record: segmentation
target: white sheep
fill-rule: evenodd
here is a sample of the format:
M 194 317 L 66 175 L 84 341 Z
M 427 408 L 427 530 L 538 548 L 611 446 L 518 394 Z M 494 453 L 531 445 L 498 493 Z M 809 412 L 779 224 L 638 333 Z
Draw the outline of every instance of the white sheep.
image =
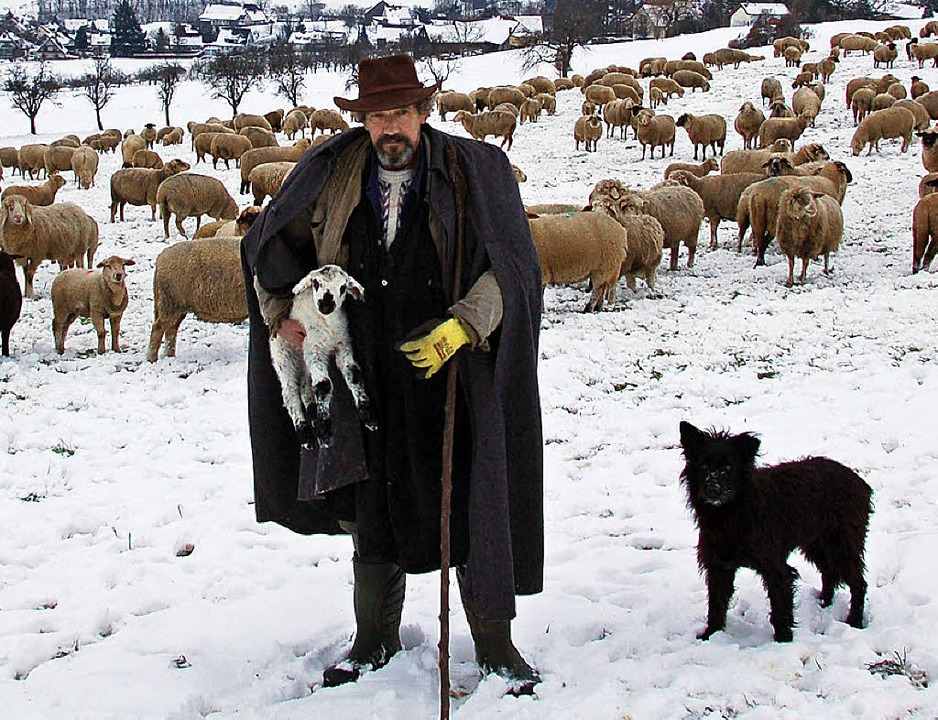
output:
M 104 354 L 106 349 L 105 319 L 109 320 L 111 332 L 111 350 L 120 353 L 119 335 L 121 319 L 128 304 L 128 295 L 125 283 L 126 267 L 136 264 L 133 260 L 113 255 L 97 264 L 98 272 L 82 269 L 63 270 L 54 280 L 51 287 L 51 296 L 53 308 L 53 332 L 57 354 L 63 354 L 66 335 L 71 324 L 79 317 L 91 318 L 98 338 L 97 354 Z
M 596 151 L 598 144 L 598 140 L 602 137 L 603 131 L 602 122 L 596 114 L 583 115 L 575 121 L 574 128 L 575 149 L 578 150 L 580 143 L 584 143 L 586 151 Z
M 802 268 L 800 278 L 801 284 L 805 283 L 808 263 L 820 255 L 824 256 L 824 273 L 829 274 L 829 255 L 838 249 L 843 235 L 843 218 L 840 205 L 831 197 L 804 187 L 795 187 L 784 191 L 779 200 L 776 239 L 780 248 L 788 258 L 788 273 L 787 286 L 793 286 L 795 258 L 802 258 Z
M 309 273 L 295 285 L 289 317 L 301 323 L 307 332 L 302 347 L 296 347 L 277 334 L 270 336 L 270 352 L 272 363 L 281 385 L 283 402 L 294 425 L 299 442 L 306 448 L 327 447 L 332 437 L 330 410 L 333 389 L 329 374 L 332 359 L 349 388 L 363 424 L 372 431 L 376 427 L 370 403 L 364 388 L 361 371 L 353 354 L 347 319 L 343 305 L 346 299 L 364 300 L 364 288 L 337 265 L 326 265 Z

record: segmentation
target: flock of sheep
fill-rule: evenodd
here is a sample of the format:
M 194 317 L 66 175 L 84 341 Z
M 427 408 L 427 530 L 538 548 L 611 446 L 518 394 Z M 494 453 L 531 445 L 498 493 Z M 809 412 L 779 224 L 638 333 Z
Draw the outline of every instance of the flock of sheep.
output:
M 21 314 L 22 296 L 34 298 L 34 274 L 46 259 L 59 264 L 60 271 L 51 286 L 55 351 L 63 354 L 68 327 L 79 317 L 90 318 L 98 336 L 98 353 L 106 352 L 106 320 L 111 326 L 111 350 L 121 352 L 119 334 L 121 318 L 128 304 L 125 268 L 136 262 L 116 254 L 94 263 L 99 243 L 99 225 L 78 203 L 55 201 L 70 169 L 77 187 L 87 189 L 94 187 L 101 154 L 119 151 L 123 166 L 110 175 L 110 222 L 125 221 L 125 206 L 148 206 L 153 221 L 159 206 L 165 239 L 170 237 L 170 218 L 181 236 L 188 237 L 183 222 L 196 217 L 195 238 L 167 247 L 156 260 L 153 279 L 154 319 L 146 358 L 155 361 L 164 342 L 167 357 L 175 354 L 177 329 L 189 312 L 207 322 L 240 323 L 248 316 L 240 265 L 239 242 L 259 213 L 263 199 L 276 193 L 287 174 L 312 144 L 316 130 L 331 131 L 315 139 L 317 143 L 348 127 L 335 110 L 321 111 L 302 106 L 287 113 L 276 109 L 265 116 L 241 114 L 226 122 L 214 117 L 203 123 L 190 122 L 187 128 L 165 127 L 159 130 L 150 122 L 138 131 L 112 129 L 80 139 L 70 134 L 51 143 L 0 149 L 0 167 L 25 179 L 47 178 L 40 184 L 11 184 L 4 189 L 0 206 L 0 259 L 0 327 L 3 355 L 10 354 L 9 333 Z M 255 204 L 241 209 L 219 178 L 188 171 L 209 156 L 214 164 L 235 161 L 240 167 L 242 193 L 253 192 Z M 163 160 L 157 148 L 181 144 L 188 131 L 194 163 L 178 158 Z M 276 133 L 303 136 L 291 145 L 281 146 Z M 15 269 L 17 263 L 22 269 L 25 289 L 21 292 Z M 202 225 L 204 215 L 216 220 Z
M 878 33 L 836 34 L 818 62 L 801 62 L 811 45 L 803 39 L 788 37 L 774 42 L 774 55 L 798 70 L 789 104 L 779 78 L 766 76 L 759 89 L 762 108 L 745 99 L 732 123 L 745 149 L 723 153 L 730 119 L 719 114 L 663 113 L 669 102 L 680 102 L 688 90 L 708 92 L 716 81 L 710 68 L 728 69 L 766 58 L 727 48 L 704 54 L 700 61 L 690 52 L 680 59 L 645 58 L 636 69 L 614 64 L 558 82 L 532 77 L 513 87 L 480 88 L 470 93 L 450 93 L 446 109 L 459 109 L 461 122 L 492 129 L 502 122 L 509 146 L 521 108 L 576 87 L 583 94 L 580 115 L 573 120 L 574 148 L 596 151 L 602 138 L 625 137 L 629 128 L 642 149 L 641 161 L 658 148 L 673 155 L 677 128 L 684 128 L 698 163 L 674 162 L 665 169 L 663 181 L 647 189 L 629 188 L 617 179 L 597 181 L 586 202 L 530 204 L 527 208 L 541 262 L 544 285 L 589 282 L 591 294 L 584 310 L 595 311 L 614 298 L 617 280 L 623 276 L 633 291 L 639 276 L 653 289 L 657 269 L 666 248 L 670 251 L 670 269 L 677 269 L 680 246 L 688 249 L 687 266 L 693 266 L 700 225 L 705 217 L 710 223 L 710 248 L 717 247 L 717 230 L 721 219 L 738 223 L 738 252 L 749 229 L 757 265 L 764 264 L 766 251 L 773 237 L 788 260 L 787 286 L 795 282 L 795 262 L 801 259 L 800 282 L 805 283 L 809 261 L 823 257 L 825 274 L 830 271 L 830 255 L 839 248 L 844 232 L 842 205 L 853 176 L 848 167 L 819 143 L 798 144 L 806 128 L 813 127 L 827 96 L 827 88 L 843 57 L 853 53 L 872 54 L 873 66 L 891 69 L 899 56 L 896 43 L 906 39 L 908 59 L 920 65 L 930 57 L 938 67 L 938 43 L 920 42 L 905 25 L 893 25 Z M 889 72 L 881 77 L 859 76 L 846 83 L 846 105 L 856 127 L 850 146 L 853 154 L 879 152 L 883 139 L 902 139 L 901 153 L 911 145 L 914 132 L 922 138 L 922 163 L 929 174 L 920 183 L 921 201 L 914 211 L 913 271 L 929 266 L 938 250 L 938 198 L 929 195 L 938 185 L 938 130 L 929 130 L 930 122 L 938 117 L 938 95 L 915 75 L 908 89 Z M 923 27 L 922 38 L 938 32 L 938 22 Z
M 621 276 L 634 292 L 639 277 L 653 290 L 658 267 L 667 249 L 670 269 L 677 270 L 681 246 L 687 248 L 687 267 L 694 265 L 701 223 L 710 221 L 710 248 L 716 247 L 720 221 L 737 222 L 739 252 L 750 229 L 756 263 L 761 265 L 773 237 L 788 260 L 787 285 L 794 284 L 796 260 L 801 259 L 800 282 L 805 283 L 809 261 L 823 257 L 825 272 L 844 235 L 842 205 L 853 174 L 820 143 L 799 144 L 802 135 L 831 104 L 827 89 L 843 55 L 870 52 L 874 66 L 890 70 L 898 58 L 897 42 L 905 40 L 909 62 L 938 61 L 938 43 L 922 42 L 899 24 L 878 33 L 838 34 L 817 62 L 802 62 L 810 44 L 794 37 L 776 40 L 773 55 L 798 70 L 789 104 L 779 78 L 767 75 L 759 88 L 760 103 L 743 98 L 735 119 L 720 114 L 665 113 L 689 92 L 707 92 L 742 63 L 767 62 L 764 57 L 725 47 L 697 58 L 644 58 L 635 69 L 615 64 L 569 78 L 531 77 L 516 85 L 441 92 L 436 104 L 442 122 L 448 114 L 478 141 L 494 135 L 510 151 L 517 127 L 557 113 L 557 93 L 580 91 L 579 114 L 571 120 L 575 150 L 598 151 L 600 141 L 631 133 L 642 149 L 641 162 L 659 148 L 673 156 L 678 127 L 684 129 L 694 156 L 668 164 L 662 181 L 648 188 L 629 187 L 618 179 L 599 179 L 582 202 L 531 204 L 526 207 L 545 285 L 591 283 L 587 311 L 599 310 L 613 300 Z M 196 217 L 196 236 L 166 248 L 156 260 L 153 275 L 154 317 L 146 359 L 156 361 L 161 346 L 173 357 L 179 325 L 189 312 L 208 322 L 239 323 L 247 316 L 238 246 L 266 199 L 274 194 L 305 151 L 348 126 L 337 110 L 304 107 L 188 123 L 187 128 L 146 125 L 139 131 L 109 130 L 80 139 L 72 134 L 47 145 L 0 148 L 1 167 L 31 180 L 45 174 L 44 183 L 11 185 L 2 192 L 0 227 L 3 248 L 23 269 L 26 298 L 32 297 L 35 271 L 46 259 L 58 263 L 61 270 L 51 287 L 55 348 L 62 354 L 69 325 L 78 317 L 90 317 L 98 337 L 98 353 L 106 352 L 105 319 L 111 323 L 111 350 L 119 351 L 120 318 L 128 304 L 125 268 L 135 262 L 117 253 L 93 265 L 99 242 L 97 222 L 76 203 L 55 202 L 70 170 L 79 189 L 94 186 L 101 154 L 120 150 L 123 167 L 110 174 L 110 222 L 125 221 L 125 206 L 149 206 L 152 221 L 159 206 L 165 239 L 170 237 L 170 218 L 185 238 L 185 220 Z M 938 133 L 928 128 L 938 116 L 938 95 L 915 75 L 908 89 L 889 73 L 849 79 L 845 101 L 856 129 L 851 144 L 852 153 L 879 151 L 882 139 L 899 138 L 905 153 L 916 131 L 922 139 L 922 162 L 929 174 L 919 184 L 920 201 L 913 214 L 913 271 L 929 267 L 938 247 Z M 8 354 L 10 329 L 20 314 L 20 290 L 11 261 L 5 255 L 0 262 L 0 324 L 4 354 Z M 190 170 L 210 157 L 213 165 L 239 165 L 241 194 L 253 193 L 253 204 L 241 208 L 220 180 Z M 192 158 L 163 160 L 158 148 L 182 144 L 188 136 Z M 723 153 L 730 124 L 743 141 L 743 149 Z M 938 28 L 931 22 L 922 29 L 922 40 Z M 204 214 L 215 220 L 201 225 Z

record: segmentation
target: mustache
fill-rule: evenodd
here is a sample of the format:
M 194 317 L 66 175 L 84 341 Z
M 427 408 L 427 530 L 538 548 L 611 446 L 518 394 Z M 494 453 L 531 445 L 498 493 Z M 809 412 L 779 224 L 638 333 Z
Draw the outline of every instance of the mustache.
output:
M 379 138 L 378 143 L 380 145 L 392 142 L 400 142 L 410 147 L 411 145 L 410 139 L 406 136 L 400 133 L 396 133 L 394 134 L 389 134 L 383 135 Z

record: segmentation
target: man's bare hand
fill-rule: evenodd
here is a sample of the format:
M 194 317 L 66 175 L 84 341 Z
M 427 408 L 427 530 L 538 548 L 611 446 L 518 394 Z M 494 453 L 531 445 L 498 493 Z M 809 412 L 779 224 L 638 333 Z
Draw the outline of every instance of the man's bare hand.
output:
M 278 336 L 282 338 L 295 347 L 302 347 L 304 341 L 307 333 L 303 324 L 292 318 L 286 318 L 281 323 L 277 332 Z

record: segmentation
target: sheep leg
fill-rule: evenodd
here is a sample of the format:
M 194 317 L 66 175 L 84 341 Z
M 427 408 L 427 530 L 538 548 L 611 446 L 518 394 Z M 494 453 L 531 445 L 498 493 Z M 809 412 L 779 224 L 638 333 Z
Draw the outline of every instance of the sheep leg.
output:
M 176 214 L 175 223 L 178 231 L 183 237 L 188 238 L 188 237 L 182 224 L 184 220 L 188 216 L 183 216 L 178 213 Z
M 792 287 L 794 282 L 793 278 L 795 261 L 794 255 L 788 255 L 788 277 L 786 283 L 786 287 Z
M 595 312 L 601 310 L 606 292 L 606 287 L 599 277 L 594 277 L 592 275 L 590 279 L 593 287 L 590 299 L 582 312 Z
M 309 372 L 309 383 L 312 389 L 315 411 L 315 417 L 311 423 L 314 436 L 320 448 L 328 447 L 332 437 L 332 427 L 330 413 L 330 409 L 333 391 L 332 384 L 329 378 L 326 363 L 317 363 L 312 366 L 308 366 Z
M 637 284 L 635 275 L 631 273 L 626 273 L 626 282 L 627 286 L 633 293 L 637 293 Z
M 690 247 L 689 245 L 688 250 L 688 262 L 687 267 L 692 268 L 694 263 L 696 251 L 696 246 Z
M 717 233 L 718 235 L 718 229 L 720 222 L 720 216 L 710 218 L 710 223 L 711 229 L 710 248 L 715 250 L 718 246 Z
M 98 346 L 97 351 L 99 355 L 106 353 L 106 331 L 104 321 L 106 316 L 102 315 L 93 315 L 91 319 L 97 335 L 98 341 Z
M 166 326 L 165 337 L 165 344 L 166 346 L 165 357 L 175 357 L 176 353 L 176 344 L 178 329 L 185 315 L 180 315 Z
M 925 271 L 929 271 L 930 265 L 938 251 L 938 238 L 932 236 L 928 245 L 924 250 L 924 255 L 921 261 Z
M 306 418 L 301 389 L 308 385 L 308 376 L 296 350 L 292 348 L 284 341 L 278 338 L 272 338 L 270 344 L 271 360 L 281 386 L 283 404 L 295 427 L 298 438 L 302 444 L 306 445 L 310 439 L 302 436 L 309 433 L 309 424 Z
M 800 277 L 800 282 L 803 286 L 806 281 L 806 277 L 809 260 L 806 256 L 802 260 L 802 267 Z
M 33 281 L 37 263 L 31 258 L 27 258 L 25 264 L 23 265 L 25 286 L 25 297 L 32 299 L 34 296 Z
M 164 232 L 164 238 L 167 239 L 169 238 L 169 226 L 170 212 L 167 205 L 163 204 L 160 209 L 163 222 Z
M 676 271 L 678 268 L 679 246 L 675 244 L 675 245 L 670 248 L 670 256 L 669 269 L 672 271 Z
M 649 289 L 654 290 L 656 278 L 656 268 L 647 269 L 644 275 L 645 282 Z
M 165 331 L 165 323 L 157 318 L 152 325 L 150 338 L 147 353 L 147 362 L 157 362 L 159 349 L 163 339 Z
M 116 316 L 111 316 L 109 319 L 111 334 L 111 348 L 113 352 L 119 353 L 123 352 L 119 344 L 119 335 L 121 319 L 121 315 Z
M 346 344 L 341 344 L 336 353 L 336 364 L 348 387 L 351 392 L 362 423 L 369 430 L 375 430 L 377 426 L 371 404 L 364 387 L 362 372 L 355 360 L 350 346 Z
M 53 318 L 53 332 L 55 340 L 55 346 L 56 352 L 60 355 L 64 353 L 64 344 L 66 335 L 71 324 L 77 317 L 75 313 L 71 313 L 62 318 Z

